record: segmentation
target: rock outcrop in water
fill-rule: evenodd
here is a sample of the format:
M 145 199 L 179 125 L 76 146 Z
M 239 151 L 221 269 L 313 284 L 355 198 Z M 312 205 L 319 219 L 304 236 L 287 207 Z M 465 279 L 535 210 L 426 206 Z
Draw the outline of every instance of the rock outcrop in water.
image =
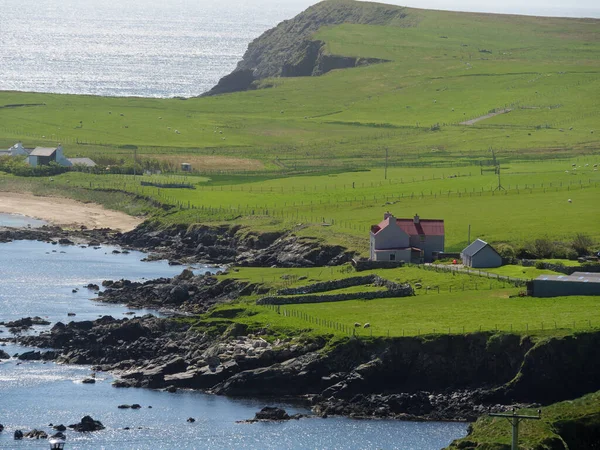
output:
M 385 61 L 372 58 L 347 57 L 328 54 L 323 42 L 312 39 L 312 35 L 322 27 L 338 25 L 344 23 L 378 25 L 414 26 L 417 17 L 409 17 L 409 9 L 390 5 L 342 0 L 331 0 L 312 6 L 294 18 L 281 23 L 276 27 L 269 30 L 249 44 L 248 49 L 234 71 L 225 77 L 211 90 L 203 95 L 211 95 L 254 89 L 258 80 L 275 77 L 308 76 L 321 75 L 335 69 L 353 67 Z

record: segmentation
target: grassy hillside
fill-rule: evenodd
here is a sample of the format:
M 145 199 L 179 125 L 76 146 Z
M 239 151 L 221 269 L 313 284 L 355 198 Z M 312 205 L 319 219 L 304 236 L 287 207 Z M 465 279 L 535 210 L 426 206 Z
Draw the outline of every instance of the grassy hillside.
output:
M 72 174 L 55 177 L 51 189 L 69 195 L 74 185 L 81 189 L 120 189 L 178 207 L 177 211 L 159 218 L 164 223 L 235 222 L 261 229 L 297 229 L 298 234 L 314 236 L 366 252 L 368 228 L 388 209 L 399 215 L 445 218 L 447 250 L 461 250 L 467 243 L 467 230 L 491 242 L 521 243 L 543 237 L 568 242 L 578 231 L 600 241 L 599 211 L 593 206 L 598 195 L 599 136 L 597 99 L 600 94 L 600 21 L 432 11 L 338 0 L 316 5 L 297 18 L 266 34 L 265 39 L 284 30 L 304 36 L 298 24 L 352 22 L 318 28 L 309 38 L 325 41 L 328 54 L 386 59 L 390 62 L 357 68 L 336 70 L 319 77 L 263 79 L 264 89 L 205 98 L 177 99 L 114 98 L 10 92 L 0 92 L 0 145 L 7 146 L 22 138 L 26 146 L 62 142 L 67 156 L 90 156 L 105 166 L 132 162 L 136 150 L 139 164 L 153 160 L 172 163 L 191 162 L 197 171 L 189 181 L 196 189 L 160 189 L 140 186 L 141 178 Z M 24 189 L 23 181 L 5 176 L 0 181 L 1 189 Z M 505 190 L 496 190 L 499 178 L 493 173 L 493 146 Z M 25 184 L 38 192 L 49 188 L 49 182 L 40 180 Z
M 118 146 L 137 145 L 140 157 L 158 155 L 162 158 L 181 155 L 192 158 L 198 169 L 215 169 L 208 156 L 221 155 L 220 166 L 229 169 L 274 170 L 332 167 L 362 167 L 380 163 L 364 157 L 388 147 L 391 164 L 455 162 L 488 157 L 489 146 L 502 150 L 505 159 L 584 154 L 596 151 L 600 130 L 593 133 L 599 114 L 594 102 L 600 93 L 600 33 L 597 20 L 544 18 L 430 11 L 405 8 L 399 17 L 397 7 L 388 7 L 395 19 L 385 22 L 380 16 L 387 8 L 379 5 L 379 15 L 372 13 L 370 5 L 353 2 L 335 2 L 352 8 L 366 8 L 376 25 L 345 24 L 322 28 L 311 37 L 325 41 L 330 54 L 382 58 L 392 62 L 360 68 L 337 70 L 320 77 L 266 79 L 263 83 L 272 88 L 206 98 L 179 100 L 105 98 L 6 92 L 0 93 L 0 143 L 5 146 L 20 138 L 27 144 L 62 141 L 69 155 L 115 154 L 130 159 L 133 153 Z M 468 125 L 459 124 L 507 107 L 513 111 Z M 320 15 L 323 4 L 311 8 L 313 16 Z M 359 21 L 357 13 L 348 20 Z

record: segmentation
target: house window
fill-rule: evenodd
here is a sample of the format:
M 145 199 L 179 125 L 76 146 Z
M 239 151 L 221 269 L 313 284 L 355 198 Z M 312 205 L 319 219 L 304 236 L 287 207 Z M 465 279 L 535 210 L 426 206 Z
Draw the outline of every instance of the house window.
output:
M 394 254 L 390 254 L 390 261 L 395 261 L 396 259 L 396 255 Z

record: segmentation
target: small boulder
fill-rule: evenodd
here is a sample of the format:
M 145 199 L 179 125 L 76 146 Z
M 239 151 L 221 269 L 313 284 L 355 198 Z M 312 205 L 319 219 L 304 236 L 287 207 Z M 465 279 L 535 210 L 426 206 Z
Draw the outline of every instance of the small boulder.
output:
M 196 420 L 194 418 L 190 417 L 187 419 L 188 424 L 189 423 L 194 423 Z
M 284 420 L 289 420 L 290 418 L 286 411 L 280 408 L 267 406 L 260 411 L 255 414 L 255 420 L 279 421 Z
M 2 350 L 0 350 L 0 360 L 6 359 L 10 359 L 10 355 L 4 351 Z
M 23 432 L 20 430 L 16 430 L 14 433 L 13 438 L 14 436 L 14 440 L 22 440 L 23 438 Z
M 42 430 L 39 430 L 35 429 L 28 432 L 24 435 L 25 438 L 34 439 L 46 439 L 48 438 L 48 434 Z
M 59 432 L 63 432 L 66 431 L 67 427 L 62 424 L 58 425 L 53 426 L 53 429 Z
M 75 431 L 82 432 L 90 432 L 97 431 L 101 430 L 105 428 L 101 422 L 93 419 L 91 416 L 84 416 L 79 423 L 74 424 L 67 426 Z
M 86 378 L 82 380 L 83 385 L 84 384 L 95 384 L 96 382 L 97 381 L 93 378 Z

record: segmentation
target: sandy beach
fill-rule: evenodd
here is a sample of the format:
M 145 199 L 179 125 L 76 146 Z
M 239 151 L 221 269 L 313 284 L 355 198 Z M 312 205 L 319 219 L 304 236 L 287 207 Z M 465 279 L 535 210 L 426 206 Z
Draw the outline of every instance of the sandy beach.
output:
M 130 216 L 121 212 L 108 210 L 100 205 L 91 203 L 88 204 L 69 199 L 56 197 L 41 197 L 26 193 L 0 192 L 0 213 L 19 214 L 43 220 L 62 227 L 79 227 L 83 225 L 89 228 L 109 228 L 121 231 L 128 231 L 140 224 L 143 220 L 139 218 Z

